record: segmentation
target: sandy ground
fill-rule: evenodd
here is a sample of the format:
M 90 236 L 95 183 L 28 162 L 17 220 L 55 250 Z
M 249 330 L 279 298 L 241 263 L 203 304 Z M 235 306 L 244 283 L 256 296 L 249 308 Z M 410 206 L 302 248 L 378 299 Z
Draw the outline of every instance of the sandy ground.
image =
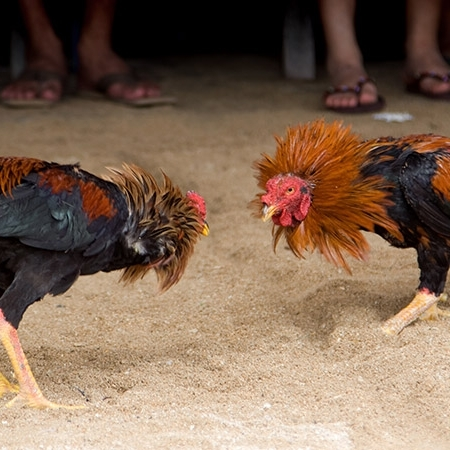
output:
M 178 57 L 140 67 L 159 81 L 166 92 L 178 96 L 179 105 L 147 109 L 134 109 L 111 103 L 72 98 L 46 111 L 0 109 L 0 151 L 2 155 L 24 155 L 63 162 L 80 162 L 84 168 L 99 174 L 123 161 L 137 163 L 157 175 L 160 167 L 184 189 L 196 189 L 205 196 L 209 209 L 210 237 L 202 238 L 181 282 L 166 293 L 158 296 L 153 275 L 127 288 L 118 283 L 119 273 L 82 277 L 66 295 L 46 298 L 28 309 L 18 331 L 39 385 L 50 401 L 87 406 L 83 409 L 41 411 L 0 407 L 0 449 L 173 449 L 450 450 L 450 321 L 420 322 L 409 327 L 397 337 L 385 337 L 380 330 L 381 323 L 411 301 L 419 279 L 414 251 L 394 249 L 375 235 L 368 235 L 372 248 L 368 263 L 352 262 L 352 276 L 328 264 L 317 253 L 299 261 L 282 245 L 273 253 L 270 226 L 252 217 L 247 205 L 257 191 L 251 164 L 262 153 L 275 151 L 274 135 L 284 135 L 287 126 L 321 117 L 331 120 L 341 117 L 323 110 L 320 100 L 327 83 L 322 71 L 315 82 L 286 81 L 281 75 L 278 60 L 264 57 Z M 404 93 L 399 63 L 371 66 L 371 71 L 388 103 L 387 112 L 409 112 L 414 119 L 400 124 L 377 121 L 370 115 L 343 117 L 363 137 L 428 132 L 450 134 L 449 105 Z M 12 370 L 2 350 L 0 370 L 10 378 Z M 0 399 L 3 407 L 9 398 Z

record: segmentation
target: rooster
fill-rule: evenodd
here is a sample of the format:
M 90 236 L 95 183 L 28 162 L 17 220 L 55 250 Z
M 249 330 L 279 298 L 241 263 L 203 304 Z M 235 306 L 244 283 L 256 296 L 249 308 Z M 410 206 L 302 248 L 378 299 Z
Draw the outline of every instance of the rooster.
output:
M 450 138 L 432 134 L 419 134 L 396 138 L 391 137 L 363 140 L 340 122 L 327 123 L 320 119 L 309 123 L 288 128 L 286 139 L 277 138 L 277 149 L 274 157 L 266 155 L 254 163 L 258 185 L 264 192 L 258 194 L 251 204 L 264 221 L 272 219 L 274 250 L 283 236 L 295 256 L 302 257 L 305 251 L 320 251 L 327 260 L 350 271 L 344 256 L 349 255 L 361 260 L 366 260 L 369 248 L 362 231 L 375 232 L 396 248 L 413 248 L 417 251 L 420 280 L 415 297 L 407 306 L 383 324 L 382 329 L 387 334 L 397 334 L 418 318 L 435 319 L 440 315 L 449 315 L 448 311 L 438 309 L 437 302 L 445 298 L 444 292 L 450 256 Z
M 184 196 L 164 173 L 162 186 L 153 177 L 139 167 L 124 164 L 122 169 L 110 169 L 110 176 L 100 178 L 83 170 L 77 165 L 62 165 L 37 159 L 20 157 L 0 157 L 0 339 L 10 359 L 18 385 L 12 384 L 0 373 L 0 395 L 9 392 L 18 393 L 6 406 L 11 406 L 18 400 L 28 406 L 39 408 L 54 408 L 62 406 L 49 401 L 43 395 L 28 364 L 19 340 L 17 329 L 26 309 L 47 294 L 58 295 L 68 290 L 79 276 L 123 269 L 121 280 L 131 283 L 141 278 L 151 269 L 155 270 L 161 291 L 166 290 L 180 280 L 200 234 L 208 235 L 205 202 L 201 196 L 191 190 Z

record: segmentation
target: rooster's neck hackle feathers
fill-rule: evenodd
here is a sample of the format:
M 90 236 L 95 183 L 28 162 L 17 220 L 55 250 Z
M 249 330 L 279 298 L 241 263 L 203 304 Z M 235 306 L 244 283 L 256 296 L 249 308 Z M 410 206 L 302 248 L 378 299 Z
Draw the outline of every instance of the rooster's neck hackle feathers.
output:
M 378 176 L 362 177 L 361 168 L 367 157 L 368 149 L 358 135 L 352 133 L 350 127 L 344 127 L 341 122 L 326 123 L 322 119 L 307 124 L 288 128 L 285 140 L 277 137 L 277 149 L 274 157 L 266 155 L 254 165 L 256 170 L 259 188 L 264 189 L 269 179 L 280 174 L 293 174 L 303 179 L 312 189 L 312 202 L 307 217 L 298 227 L 275 227 L 273 231 L 274 235 L 274 247 L 283 235 L 296 256 L 301 256 L 304 250 L 312 251 L 316 248 L 330 261 L 349 270 L 343 251 L 359 259 L 365 259 L 370 247 L 360 230 L 374 231 L 376 225 L 384 228 L 394 235 L 398 235 L 397 225 L 387 216 L 386 209 L 391 203 L 389 196 L 390 187 L 387 181 Z M 254 202 L 261 212 L 261 193 Z
M 133 282 L 143 277 L 150 269 L 154 269 L 157 275 L 160 289 L 164 291 L 179 281 L 184 272 L 197 240 L 203 229 L 202 219 L 198 214 L 195 208 L 176 185 L 163 173 L 163 184 L 158 184 L 154 177 L 137 166 L 124 164 L 122 170 L 109 168 L 111 174 L 104 178 L 115 183 L 125 196 L 129 206 L 128 239 L 137 243 L 143 233 L 150 234 L 154 240 L 163 240 L 174 248 L 174 254 L 168 259 L 156 265 L 135 265 L 124 269 L 121 280 L 127 282 Z
M 117 185 L 117 186 L 126 197 L 129 208 L 131 226 L 141 223 L 151 217 L 154 213 L 154 206 L 157 196 L 161 196 L 161 190 L 153 176 L 137 166 L 133 165 L 123 164 L 123 170 L 112 168 L 108 168 L 110 175 L 103 177 L 107 180 L 111 181 Z

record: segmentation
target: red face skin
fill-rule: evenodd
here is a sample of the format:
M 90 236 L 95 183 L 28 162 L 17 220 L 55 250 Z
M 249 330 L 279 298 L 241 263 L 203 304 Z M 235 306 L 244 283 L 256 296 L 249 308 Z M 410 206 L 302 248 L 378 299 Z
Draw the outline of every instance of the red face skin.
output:
M 204 198 L 194 191 L 187 191 L 186 196 L 189 200 L 192 206 L 194 206 L 197 210 L 199 215 L 203 222 L 204 226 L 202 233 L 206 236 L 209 232 L 209 229 L 206 220 L 206 205 L 204 199 L 202 199 Z
M 261 200 L 264 205 L 263 213 L 266 220 L 271 217 L 274 224 L 286 227 L 291 227 L 299 224 L 306 218 L 311 202 L 311 187 L 303 180 L 297 176 L 289 174 L 282 174 L 268 180 L 266 187 L 266 194 L 262 195 Z

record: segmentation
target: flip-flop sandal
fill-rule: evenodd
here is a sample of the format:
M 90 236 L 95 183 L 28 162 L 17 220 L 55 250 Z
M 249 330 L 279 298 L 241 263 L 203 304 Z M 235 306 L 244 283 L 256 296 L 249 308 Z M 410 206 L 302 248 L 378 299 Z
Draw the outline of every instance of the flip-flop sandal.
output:
M 23 81 L 41 83 L 41 84 L 55 80 L 61 83 L 63 96 L 66 88 L 67 81 L 65 77 L 57 73 L 49 71 L 27 69 L 12 82 Z M 41 98 L 37 98 L 27 99 L 1 99 L 1 104 L 5 106 L 16 108 L 40 108 L 53 106 L 62 99 L 54 100 L 50 100 Z
M 450 85 L 450 72 L 444 75 L 433 72 L 423 72 L 418 74 L 406 81 L 405 85 L 408 92 L 424 96 L 433 99 L 450 100 L 450 92 L 440 93 L 434 93 L 424 90 L 421 85 L 421 82 L 425 79 L 429 78 L 437 80 Z
M 377 99 L 375 102 L 364 104 L 359 103 L 353 107 L 332 107 L 326 106 L 327 109 L 337 112 L 342 113 L 356 113 L 375 112 L 380 110 L 384 108 L 385 104 L 385 100 L 382 96 L 378 95 Z M 328 88 L 324 95 L 324 100 L 330 95 L 338 93 L 351 93 L 355 94 L 358 98 L 364 85 L 368 83 L 376 84 L 372 78 L 368 77 L 361 77 L 355 86 L 349 86 L 345 85 L 337 86 L 332 86 Z
M 96 100 L 107 100 L 115 103 L 124 104 L 129 106 L 138 107 L 152 106 L 174 104 L 177 102 L 176 97 L 166 96 L 147 97 L 135 99 L 128 99 L 112 97 L 107 93 L 112 84 L 118 83 L 134 85 L 141 80 L 134 73 L 114 73 L 103 76 L 97 83 L 94 88 L 90 90 L 82 89 L 78 93 L 81 97 Z

